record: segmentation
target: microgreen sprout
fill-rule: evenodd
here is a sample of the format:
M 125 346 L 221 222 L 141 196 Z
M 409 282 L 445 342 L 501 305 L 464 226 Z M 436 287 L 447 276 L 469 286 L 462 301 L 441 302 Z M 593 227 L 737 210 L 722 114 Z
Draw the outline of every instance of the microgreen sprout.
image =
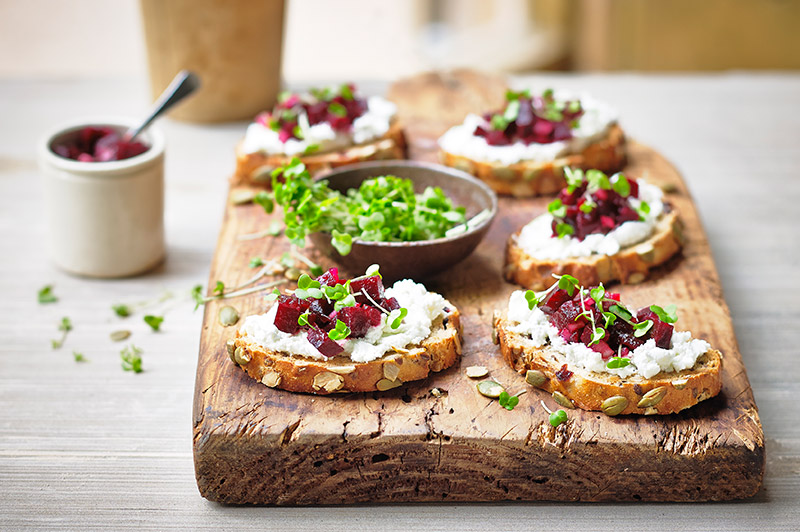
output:
M 647 334 L 648 331 L 652 328 L 653 324 L 653 320 L 645 320 L 645 321 L 633 324 L 634 334 L 635 337 L 641 337 Z
M 557 411 L 550 413 L 549 418 L 549 422 L 552 427 L 557 427 L 568 420 L 568 414 L 562 409 L 557 410 Z
M 582 185 L 584 178 L 584 174 L 582 169 L 578 168 L 574 169 L 569 167 L 564 167 L 564 175 L 567 182 L 567 190 L 570 194 Z
M 607 369 L 616 369 L 625 367 L 631 364 L 630 358 L 621 357 L 619 356 L 615 356 L 610 358 L 606 365 Z
M 677 306 L 673 304 L 664 306 L 663 308 L 657 305 L 651 305 L 650 308 L 658 317 L 662 321 L 668 323 L 675 323 L 677 320 Z
M 71 321 L 68 317 L 63 317 L 60 322 L 57 330 L 62 332 L 60 339 L 56 340 L 51 340 L 51 345 L 52 349 L 60 349 L 65 341 L 68 334 L 73 328 Z
M 387 318 L 387 323 L 389 323 L 392 329 L 398 329 L 401 324 L 403 319 L 407 316 L 408 312 L 407 308 L 400 308 L 392 311 Z
M 557 198 L 548 204 L 548 211 L 553 217 L 560 218 L 564 218 L 567 212 L 567 208 L 560 199 Z
M 507 410 L 512 411 L 519 402 L 519 396 L 525 393 L 525 389 L 512 396 L 507 391 L 503 390 L 498 397 L 498 401 L 501 406 Z
M 45 304 L 54 303 L 58 301 L 58 299 L 53 292 L 53 285 L 46 285 L 39 290 L 37 294 L 37 299 L 39 304 Z
M 140 373 L 143 371 L 142 366 L 142 360 L 141 356 L 142 350 L 133 344 L 124 347 L 120 352 L 121 363 L 123 371 L 131 371 L 135 373 Z
M 265 265 L 264 264 L 264 260 L 259 257 L 254 257 L 250 259 L 249 264 L 249 268 L 254 268 Z
M 337 319 L 335 327 L 328 332 L 329 339 L 336 341 L 346 339 L 351 333 L 350 328 L 341 320 Z
M 297 321 L 298 325 L 303 326 L 309 325 L 309 321 L 308 319 L 310 315 L 311 314 L 307 311 L 299 315 Z
M 213 290 L 213 293 L 220 296 L 224 293 L 225 289 L 225 284 L 221 281 L 217 280 L 215 286 Z
M 556 229 L 557 237 L 560 238 L 574 234 L 575 230 L 572 226 L 566 223 L 557 223 Z
M 558 277 L 558 288 L 565 290 L 569 296 L 574 296 L 575 290 L 579 288 L 580 284 L 578 280 L 575 277 L 568 274 L 565 274 Z
M 624 174 L 619 173 L 612 177 L 613 180 L 612 185 L 613 190 L 621 196 L 625 197 L 629 196 L 630 192 L 630 184 L 628 180 Z
M 160 331 L 160 327 L 164 320 L 164 316 L 148 315 L 143 316 L 143 321 L 155 332 Z
M 529 310 L 533 310 L 534 307 L 537 306 L 540 301 L 536 294 L 533 290 L 527 290 L 524 295 L 528 305 Z
M 88 361 L 83 354 L 77 351 L 73 351 L 73 357 L 76 363 L 77 362 L 86 362 Z

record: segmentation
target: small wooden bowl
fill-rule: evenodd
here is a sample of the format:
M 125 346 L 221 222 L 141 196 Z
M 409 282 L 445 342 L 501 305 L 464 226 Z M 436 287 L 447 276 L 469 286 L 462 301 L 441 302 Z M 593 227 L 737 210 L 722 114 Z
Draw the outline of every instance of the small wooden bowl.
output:
M 465 206 L 467 221 L 483 210 L 489 210 L 489 216 L 476 226 L 459 235 L 431 240 L 403 242 L 375 242 L 353 241 L 351 253 L 342 257 L 331 244 L 331 235 L 326 233 L 312 233 L 309 237 L 317 249 L 354 274 L 363 273 L 370 264 L 379 264 L 382 276 L 389 282 L 405 278 L 418 280 L 448 269 L 468 256 L 485 236 L 497 212 L 498 207 L 497 196 L 487 185 L 464 172 L 437 164 L 398 160 L 365 162 L 343 167 L 323 176 L 329 183 L 329 187 L 344 193 L 351 188 L 357 188 L 365 180 L 376 176 L 392 175 L 413 180 L 415 193 L 422 193 L 427 186 L 439 186 L 455 206 Z

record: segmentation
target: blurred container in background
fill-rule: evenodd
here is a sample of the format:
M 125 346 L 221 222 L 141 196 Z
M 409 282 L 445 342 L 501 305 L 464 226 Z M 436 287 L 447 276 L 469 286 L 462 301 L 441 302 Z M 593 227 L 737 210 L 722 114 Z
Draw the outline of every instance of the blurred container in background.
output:
M 249 119 L 275 103 L 281 84 L 281 63 L 284 17 L 284 0 L 140 0 L 145 37 L 152 95 L 156 97 L 164 90 L 178 71 L 188 69 L 200 75 L 202 85 L 194 97 L 170 113 L 170 117 L 195 122 L 213 122 Z

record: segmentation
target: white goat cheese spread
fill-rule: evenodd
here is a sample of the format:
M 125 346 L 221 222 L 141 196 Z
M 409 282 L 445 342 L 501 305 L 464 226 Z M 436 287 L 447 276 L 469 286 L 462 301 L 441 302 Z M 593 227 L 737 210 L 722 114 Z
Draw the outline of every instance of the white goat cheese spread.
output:
M 278 133 L 269 127 L 257 122 L 251 123 L 248 127 L 242 146 L 243 153 L 256 153 L 277 154 L 290 156 L 301 155 L 311 146 L 315 145 L 319 147 L 314 153 L 326 152 L 372 141 L 387 133 L 397 110 L 394 104 L 378 96 L 374 96 L 367 99 L 367 111 L 353 121 L 351 132 L 336 132 L 327 121 L 313 125 L 309 124 L 305 111 L 298 116 L 298 125 L 302 131 L 303 139 L 289 138 L 285 143 L 280 140 Z
M 440 294 L 427 291 L 423 285 L 407 279 L 396 282 L 392 287 L 386 289 L 386 298 L 395 297 L 400 305 L 409 311 L 396 330 L 386 323 L 386 314 L 383 315 L 379 326 L 371 327 L 363 338 L 347 339 L 340 343 L 345 351 L 339 356 L 348 356 L 353 362 L 367 362 L 380 358 L 389 351 L 418 344 L 430 335 L 433 322 L 439 317 L 445 315 L 446 301 Z M 278 305 L 274 304 L 266 314 L 248 316 L 239 332 L 264 348 L 286 354 L 322 360 L 326 359 L 308 340 L 305 331 L 294 334 L 289 334 L 278 330 L 274 323 Z
M 543 144 L 537 143 L 525 144 L 519 140 L 509 145 L 489 145 L 485 138 L 474 135 L 477 126 L 486 125 L 482 117 L 474 114 L 468 114 L 463 124 L 450 128 L 438 141 L 440 148 L 446 152 L 471 158 L 475 160 L 500 163 L 504 165 L 510 165 L 524 161 L 539 162 L 548 162 L 567 154 L 579 152 L 593 142 L 603 137 L 611 126 L 617 122 L 618 114 L 612 107 L 585 94 L 578 95 L 563 91 L 555 91 L 554 96 L 558 101 L 579 100 L 585 113 L 580 117 L 577 128 L 572 129 L 572 139 Z
M 624 378 L 634 375 L 650 378 L 661 372 L 679 372 L 694 367 L 698 358 L 709 350 L 710 346 L 706 341 L 692 338 L 689 331 L 673 331 L 670 350 L 655 346 L 655 340 L 651 339 L 632 351 L 629 356 L 631 364 L 621 368 L 608 369 L 600 354 L 581 343 L 566 343 L 561 337 L 557 328 L 550 323 L 546 315 L 537 307 L 529 309 L 522 290 L 513 292 L 509 301 L 508 318 L 514 325 L 509 329 L 515 333 L 529 336 L 534 346 L 539 347 L 549 343 L 552 348 L 565 357 L 568 367 L 575 368 L 601 373 L 608 373 Z
M 582 241 L 570 235 L 559 237 L 553 236 L 552 229 L 553 216 L 549 212 L 539 216 L 527 224 L 516 237 L 517 245 L 528 254 L 538 259 L 560 259 L 589 256 L 594 254 L 603 255 L 614 255 L 624 248 L 640 243 L 652 235 L 656 225 L 665 212 L 662 189 L 639 178 L 639 198 L 628 197 L 628 202 L 635 211 L 644 200 L 650 207 L 649 213 L 641 213 L 644 219 L 640 221 L 627 221 L 606 234 L 589 234 Z

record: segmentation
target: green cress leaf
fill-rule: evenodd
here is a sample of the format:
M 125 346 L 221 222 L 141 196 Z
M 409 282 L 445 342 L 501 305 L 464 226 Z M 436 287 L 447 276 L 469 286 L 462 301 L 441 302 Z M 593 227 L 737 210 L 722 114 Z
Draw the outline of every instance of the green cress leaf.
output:
M 338 311 L 342 309 L 342 308 L 355 306 L 356 304 L 355 298 L 353 294 L 349 294 L 344 297 L 336 301 L 334 306 L 334 310 Z
M 617 369 L 625 367 L 631 364 L 630 359 L 622 357 L 616 356 L 612 356 L 609 360 L 606 365 L 607 369 Z
M 314 264 L 314 265 L 310 267 L 310 270 L 311 274 L 317 277 L 322 275 L 324 272 L 323 268 L 321 266 Z
M 580 284 L 576 278 L 567 274 L 563 274 L 565 275 L 560 276 L 558 282 L 558 288 L 561 289 L 566 290 L 569 296 L 573 296 L 577 288 L 579 288 Z
M 143 321 L 149 326 L 150 326 L 153 331 L 160 331 L 160 327 L 164 320 L 164 316 L 146 315 L 143 317 Z
M 582 107 L 580 101 L 578 100 L 572 100 L 574 101 L 570 101 L 567 105 L 567 108 L 570 113 L 576 113 L 580 111 Z
M 554 90 L 551 88 L 547 88 L 549 89 L 545 89 L 542 93 L 542 98 L 545 100 L 552 101 L 554 98 Z
M 582 212 L 587 213 L 587 214 L 592 212 L 596 206 L 596 204 L 590 200 L 587 200 L 579 206 L 579 210 Z
M 560 410 L 553 412 L 549 415 L 549 422 L 553 427 L 557 427 L 568 420 L 568 417 L 565 411 L 560 409 Z
M 606 333 L 604 329 L 600 327 L 596 327 L 593 331 L 590 343 L 589 342 L 588 346 L 592 346 L 593 344 L 597 343 L 605 337 Z
M 583 184 L 584 177 L 584 173 L 582 169 L 578 168 L 574 169 L 570 167 L 564 167 L 564 175 L 568 185 L 568 192 L 572 192 Z
M 662 308 L 662 307 L 655 305 L 651 305 L 650 308 L 658 317 L 662 321 L 668 323 L 675 323 L 677 320 L 677 306 L 674 304 L 670 304 Z
M 554 217 L 559 218 L 563 218 L 566 216 L 567 208 L 560 199 L 557 198 L 548 204 L 548 212 Z
M 274 289 L 273 291 L 265 296 L 266 301 L 273 301 L 277 300 L 281 293 L 278 289 Z
M 599 286 L 590 290 L 590 297 L 594 300 L 597 305 L 598 309 L 600 308 L 600 304 L 605 296 L 605 291 L 604 287 L 601 282 Z
M 646 320 L 646 321 L 634 324 L 633 326 L 634 332 L 634 336 L 638 338 L 646 335 L 653 325 L 653 320 Z
M 632 324 L 632 320 L 633 316 L 631 312 L 626 308 L 618 304 L 614 304 L 609 307 L 609 311 L 627 323 Z
M 143 371 L 142 366 L 142 359 L 140 355 L 144 351 L 131 343 L 130 345 L 123 348 L 120 352 L 120 355 L 123 371 L 131 371 L 135 373 L 140 373 Z
M 292 256 L 290 252 L 284 252 L 280 257 L 279 261 L 282 266 L 286 268 L 291 268 L 295 266 L 295 260 Z
M 368 277 L 377 275 L 378 277 L 382 278 L 382 275 L 381 275 L 379 270 L 380 268 L 378 264 L 371 264 L 366 270 L 365 275 Z
M 265 191 L 260 191 L 254 196 L 253 201 L 254 203 L 260 205 L 264 209 L 266 213 L 272 213 L 274 209 L 274 203 L 273 199 L 271 195 Z
M 336 116 L 341 117 L 347 117 L 347 111 L 345 107 L 341 104 L 337 102 L 331 102 L 328 107 L 328 111 Z
M 281 130 L 280 122 L 279 120 L 273 117 L 269 119 L 269 128 L 273 131 L 277 132 Z
M 610 312 L 602 312 L 602 315 L 604 319 L 604 328 L 608 329 L 616 320 L 617 316 Z
M 199 284 L 192 287 L 191 296 L 194 301 L 195 301 L 196 305 L 194 310 L 196 311 L 200 306 L 205 304 L 205 300 L 203 294 L 203 286 Z
M 345 256 L 349 254 L 352 248 L 352 236 L 349 234 L 341 232 L 337 230 L 333 230 L 332 235 L 331 244 L 337 251 L 340 255 Z
M 315 153 L 319 151 L 320 149 L 320 145 L 318 144 L 310 144 L 303 150 L 303 155 L 310 155 Z
M 328 333 L 329 338 L 335 341 L 346 339 L 350 335 L 351 331 L 343 321 L 337 319 L 336 324 L 334 329 L 331 329 Z
M 556 227 L 557 237 L 560 238 L 574 234 L 574 228 L 570 225 L 566 223 L 559 223 Z
M 641 201 L 636 209 L 636 210 L 640 216 L 640 220 L 644 220 L 645 216 L 650 213 L 651 209 L 648 203 L 644 201 Z
M 538 305 L 540 301 L 533 290 L 527 290 L 524 295 L 528 305 L 529 310 L 533 310 L 534 307 Z
M 308 317 L 310 315 L 308 311 L 306 311 L 298 316 L 297 320 L 297 324 L 300 326 L 304 326 L 309 325 Z
M 38 303 L 41 304 L 46 304 L 58 302 L 58 298 L 54 295 L 52 290 L 54 286 L 50 285 L 46 285 L 39 290 L 37 295 Z
M 620 173 L 613 177 L 617 178 L 613 181 L 612 186 L 613 190 L 623 197 L 629 196 L 630 192 L 630 184 L 624 174 Z
M 492 116 L 491 121 L 490 121 L 492 129 L 500 131 L 504 130 L 508 127 L 509 123 L 502 115 L 497 114 L 497 115 Z
M 342 84 L 339 91 L 341 96 L 346 100 L 353 100 L 354 98 L 353 92 L 348 84 Z
M 73 329 L 71 321 L 68 317 L 63 317 L 59 325 L 58 330 L 64 332 L 68 332 L 72 330 Z
M 224 283 L 221 281 L 216 281 L 215 288 L 214 286 L 213 292 L 214 294 L 221 295 L 224 293 L 225 287 Z
M 86 362 L 88 361 L 82 353 L 75 351 L 73 351 L 73 355 L 75 362 Z
M 293 128 L 293 135 L 297 138 L 301 140 L 305 138 L 302 128 L 298 125 Z
M 250 268 L 254 268 L 259 267 L 264 265 L 264 260 L 259 257 L 252 257 L 249 262 L 249 266 Z
M 503 390 L 498 397 L 498 401 L 501 406 L 509 411 L 513 410 L 515 406 L 519 403 L 519 397 L 515 395 L 511 396 L 508 392 Z
M 520 103 L 519 98 L 511 101 L 507 104 L 506 108 L 503 114 L 503 118 L 509 123 L 514 122 L 517 118 L 519 114 L 520 107 Z
M 115 314 L 120 317 L 126 317 L 130 316 L 132 312 L 129 306 L 124 304 L 116 304 L 111 307 Z
M 606 174 L 599 170 L 591 169 L 586 171 L 585 175 L 589 185 L 589 190 L 595 190 L 602 189 L 609 190 L 612 188 L 609 179 Z
M 293 93 L 292 92 L 288 90 L 284 90 L 279 93 L 278 98 L 278 102 L 281 103 L 285 102 L 287 100 L 291 97 Z
M 401 324 L 403 319 L 407 316 L 408 312 L 407 308 L 400 308 L 392 311 L 387 318 L 387 321 L 392 329 L 397 329 Z

